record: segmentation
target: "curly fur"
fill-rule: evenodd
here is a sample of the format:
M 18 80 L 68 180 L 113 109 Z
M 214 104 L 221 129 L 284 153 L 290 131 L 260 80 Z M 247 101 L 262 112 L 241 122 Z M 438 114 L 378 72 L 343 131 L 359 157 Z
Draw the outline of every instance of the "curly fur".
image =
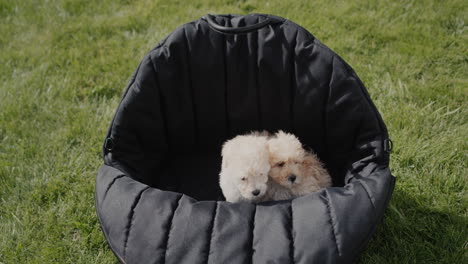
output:
M 253 132 L 249 134 L 238 136 L 224 143 L 222 151 L 222 166 L 220 174 L 220 186 L 227 201 L 232 202 L 248 201 L 255 202 L 290 199 L 311 193 L 325 187 L 331 186 L 331 178 L 315 154 L 305 151 L 297 137 L 291 134 L 280 131 L 271 137 L 267 132 Z M 259 191 L 255 196 L 254 191 Z M 291 176 L 295 177 L 292 182 Z
M 255 202 L 260 201 L 267 191 L 268 173 L 270 169 L 267 134 L 258 132 L 254 132 L 250 134 L 238 136 L 224 143 L 222 150 L 222 166 L 220 174 L 220 187 L 227 201 L 232 202 L 248 201 Z
M 275 183 L 283 188 L 270 184 L 275 188 L 267 193 L 272 196 L 263 199 L 267 199 L 278 200 L 274 190 L 278 189 L 283 192 L 281 197 L 285 197 L 283 189 L 284 188 L 289 191 L 289 196 L 287 199 L 308 194 L 319 190 L 323 188 L 331 186 L 331 178 L 327 171 L 316 155 L 305 150 L 298 138 L 291 134 L 280 131 L 268 140 L 269 160 L 271 168 L 269 172 L 269 176 L 274 184 Z

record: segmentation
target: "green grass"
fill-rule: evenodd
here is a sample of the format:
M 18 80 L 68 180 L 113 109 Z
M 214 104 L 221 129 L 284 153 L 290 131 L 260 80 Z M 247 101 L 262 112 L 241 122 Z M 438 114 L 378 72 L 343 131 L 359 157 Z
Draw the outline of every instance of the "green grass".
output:
M 386 122 L 395 145 L 391 167 L 397 178 L 397 185 L 383 224 L 360 259 L 360 263 L 468 263 L 467 185 L 468 125 L 467 97 L 468 93 L 468 38 L 466 21 L 468 10 L 466 1 L 365 1 L 241 1 L 152 1 L 71 0 L 25 1 L 0 0 L 0 263 L 115 263 L 116 259 L 108 248 L 99 227 L 94 207 L 94 177 L 101 162 L 100 151 L 103 138 L 127 81 L 140 60 L 161 39 L 178 26 L 208 13 L 271 13 L 291 19 L 307 29 L 351 64 L 364 82 Z

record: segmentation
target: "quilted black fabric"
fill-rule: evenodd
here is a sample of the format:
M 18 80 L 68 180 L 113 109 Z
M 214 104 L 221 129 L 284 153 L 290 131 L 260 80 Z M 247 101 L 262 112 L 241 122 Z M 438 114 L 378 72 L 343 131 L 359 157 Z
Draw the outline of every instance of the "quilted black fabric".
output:
M 360 253 L 382 218 L 396 181 L 389 171 L 388 132 L 364 86 L 350 66 L 307 31 L 291 21 L 271 15 L 251 14 L 246 16 L 232 15 L 208 15 L 179 27 L 145 56 L 135 72 L 112 121 L 103 149 L 104 163 L 98 173 L 96 183 L 96 208 L 103 232 L 112 250 L 122 263 L 352 263 Z M 292 200 L 257 204 L 225 202 L 218 185 L 221 145 L 226 139 L 253 130 L 267 130 L 273 132 L 280 129 L 296 134 L 306 146 L 312 148 L 325 163 L 333 178 L 334 187 Z

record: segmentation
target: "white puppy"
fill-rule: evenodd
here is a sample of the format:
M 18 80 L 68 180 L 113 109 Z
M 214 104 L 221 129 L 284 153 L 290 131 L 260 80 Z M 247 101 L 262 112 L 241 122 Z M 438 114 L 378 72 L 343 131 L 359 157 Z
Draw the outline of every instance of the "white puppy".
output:
M 267 133 L 261 133 L 255 132 L 250 134 L 238 136 L 224 143 L 222 151 L 222 166 L 220 174 L 220 186 L 227 202 L 238 202 L 242 201 L 261 202 L 267 190 L 268 175 L 270 168 Z

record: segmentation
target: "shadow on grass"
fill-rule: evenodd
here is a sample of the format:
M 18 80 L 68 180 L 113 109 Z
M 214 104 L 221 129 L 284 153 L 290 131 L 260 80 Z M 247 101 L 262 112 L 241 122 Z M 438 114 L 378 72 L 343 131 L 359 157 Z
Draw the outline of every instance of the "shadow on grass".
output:
M 467 243 L 468 231 L 468 220 L 462 214 L 458 215 L 448 208 L 445 210 L 440 210 L 434 209 L 431 205 L 431 200 L 416 193 L 408 193 L 402 190 L 395 190 L 389 207 L 386 212 L 384 220 L 374 237 L 370 242 L 362 257 L 359 259 L 358 263 L 468 263 Z

